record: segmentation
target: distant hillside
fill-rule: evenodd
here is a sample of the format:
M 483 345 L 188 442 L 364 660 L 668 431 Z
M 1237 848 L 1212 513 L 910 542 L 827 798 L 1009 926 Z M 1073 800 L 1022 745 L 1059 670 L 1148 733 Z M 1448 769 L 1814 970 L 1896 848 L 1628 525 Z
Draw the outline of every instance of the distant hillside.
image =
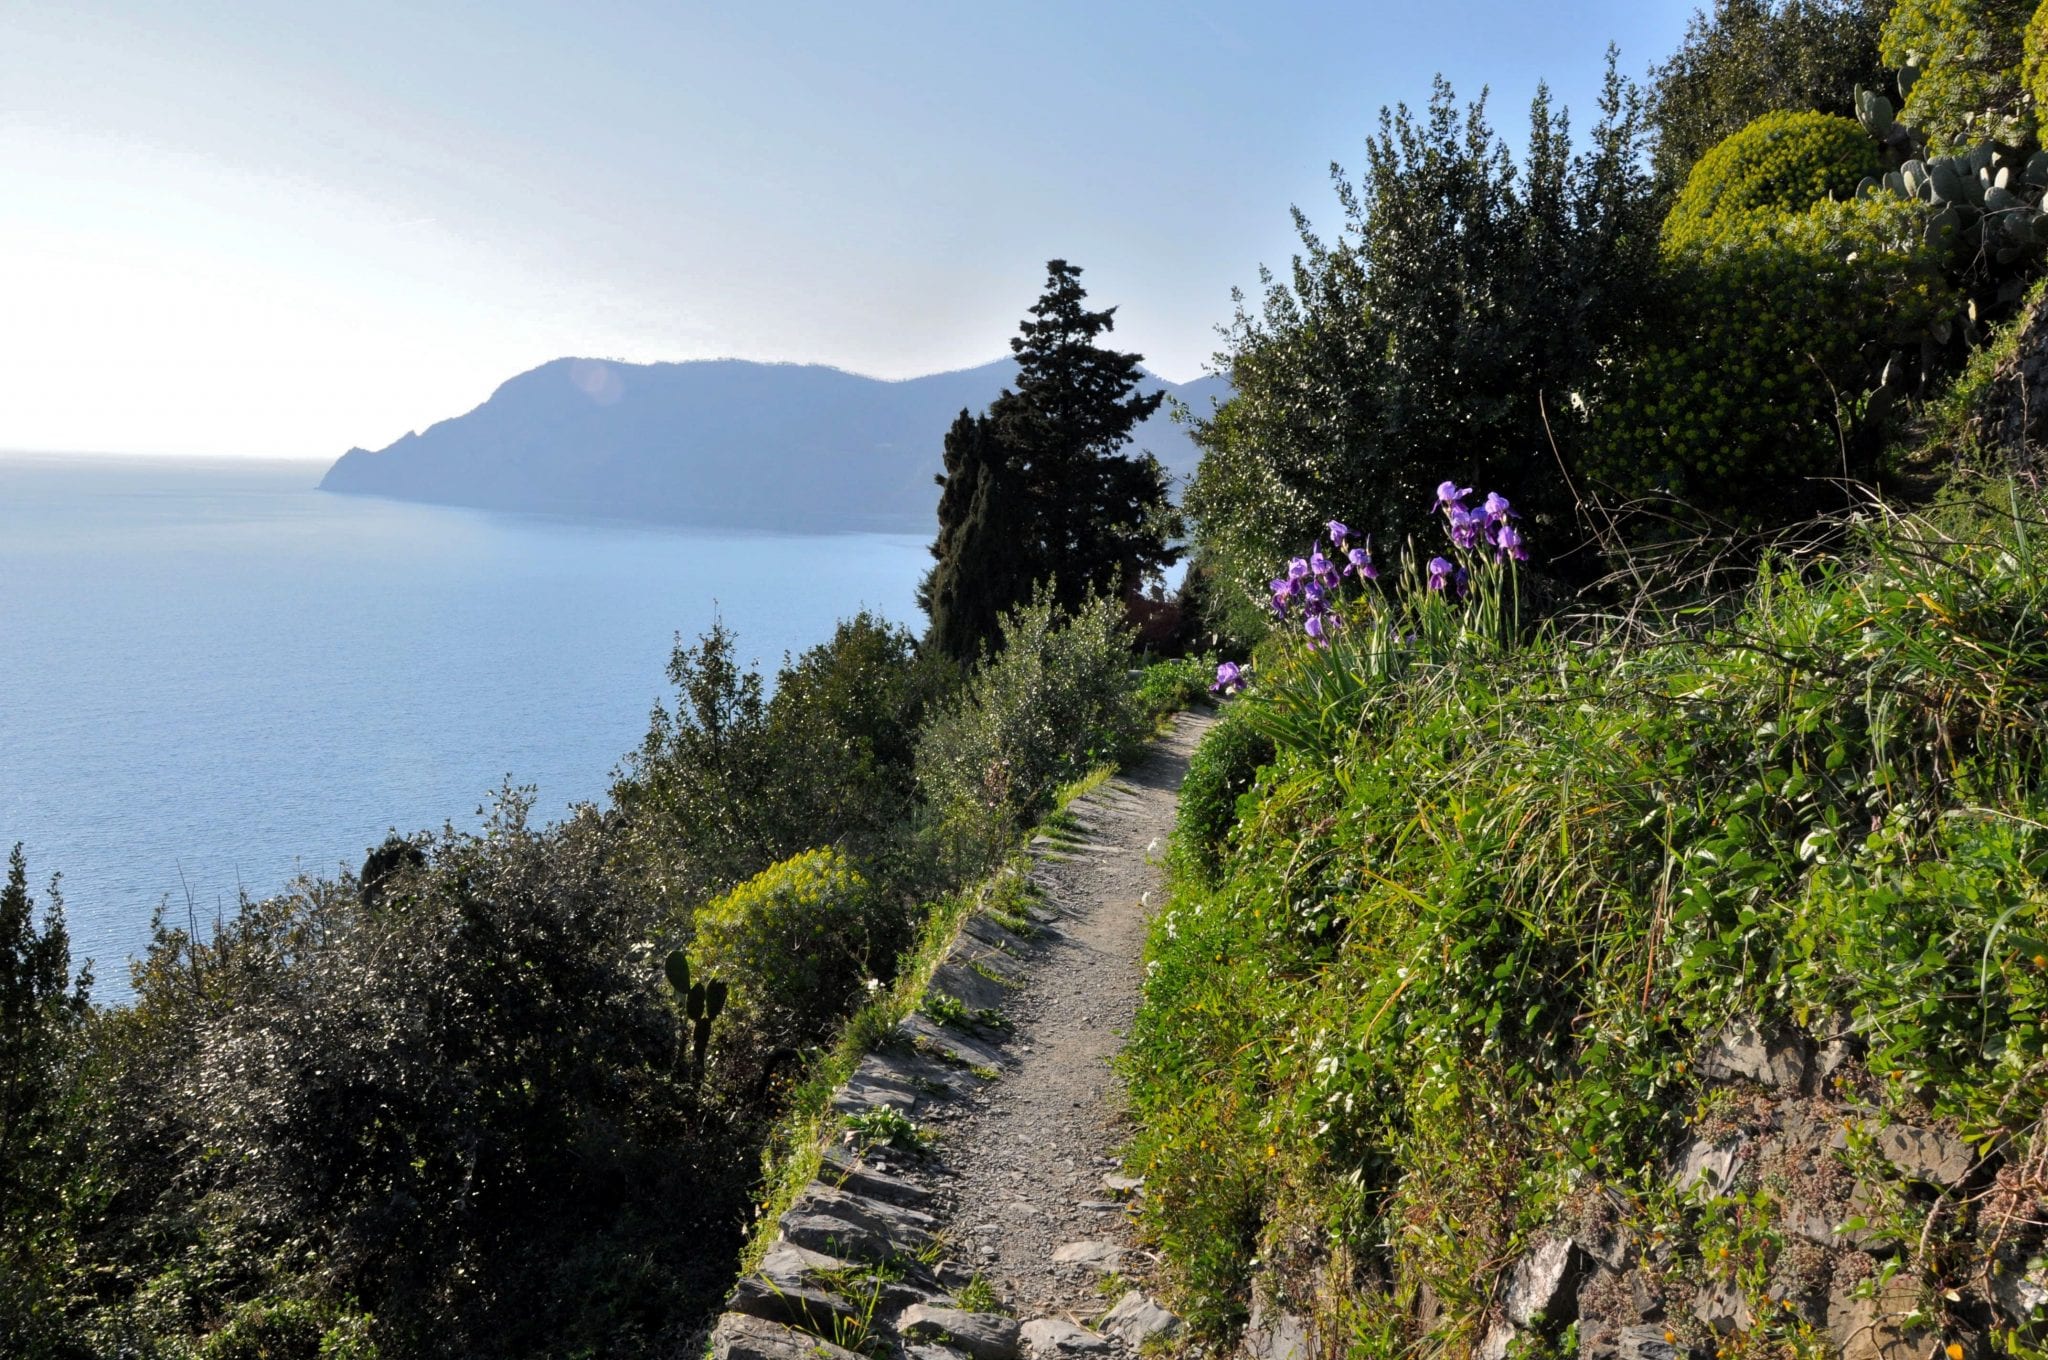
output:
M 820 366 L 726 360 L 642 365 L 564 358 L 512 378 L 475 410 L 403 437 L 382 451 L 351 449 L 323 477 L 322 490 L 497 509 L 611 516 L 727 527 L 923 531 L 933 527 L 944 431 L 963 408 L 982 410 L 1016 375 L 1013 360 L 894 383 Z M 1198 457 L 1184 427 L 1173 424 L 1165 409 L 1140 427 L 1134 447 L 1150 450 L 1180 478 L 1191 472 Z M 1181 386 L 1149 378 L 1145 390 L 1164 390 L 1205 416 L 1229 390 L 1222 377 L 1206 377 Z

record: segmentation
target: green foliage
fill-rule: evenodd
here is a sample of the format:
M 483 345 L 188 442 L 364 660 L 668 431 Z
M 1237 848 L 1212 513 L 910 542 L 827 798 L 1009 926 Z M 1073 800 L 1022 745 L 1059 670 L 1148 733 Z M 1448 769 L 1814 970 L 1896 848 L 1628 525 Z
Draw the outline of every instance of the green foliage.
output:
M 1251 787 L 1260 767 L 1273 762 L 1275 751 L 1272 741 L 1252 724 L 1245 709 L 1233 706 L 1203 740 L 1190 761 L 1179 795 L 1173 844 L 1173 862 L 1177 871 L 1205 884 L 1212 883 L 1219 868 L 1224 840 L 1236 823 L 1239 800 Z
M 700 971 L 733 980 L 732 1021 L 765 1047 L 817 1043 L 865 996 L 868 980 L 893 977 L 895 957 L 909 938 L 905 917 L 840 851 L 829 847 L 804 852 L 765 870 L 696 913 L 694 951 Z
M 330 1306 L 302 1299 L 254 1300 L 242 1307 L 198 1348 L 195 1360 L 377 1360 L 379 1350 L 367 1335 L 369 1318 L 339 1312 Z
M 1463 1349 L 1528 1235 L 1588 1180 L 1631 1190 L 1666 1153 L 1701 1090 L 1686 1064 L 1733 1014 L 1861 1036 L 1879 1098 L 1924 1101 L 1917 1118 L 1953 1119 L 1980 1144 L 2027 1138 L 2048 1106 L 2048 1038 L 2038 1021 L 2048 982 L 2048 747 L 2048 566 L 2034 549 L 2048 525 L 2010 515 L 1976 539 L 1945 538 L 1923 522 L 1878 518 L 1853 529 L 1848 557 L 1769 566 L 1744 598 L 1672 615 L 1656 596 L 1635 601 L 1630 623 L 1597 621 L 1449 663 L 1365 676 L 1352 689 L 1341 743 L 1282 748 L 1247 800 L 1213 885 L 1183 874 L 1152 932 L 1143 1002 L 1127 1064 L 1141 1131 L 1130 1160 L 1147 1177 L 1146 1228 L 1167 1253 L 1191 1321 L 1221 1339 L 1241 1320 L 1253 1260 L 1281 1269 L 1283 1285 L 1339 1281 L 1335 1310 L 1358 1328 L 1332 1342 L 1368 1355 Z M 1432 1323 L 1401 1304 L 1422 1287 L 1445 1304 Z M 1271 702 L 1266 659 L 1245 708 Z
M 929 1133 L 891 1105 L 876 1105 L 847 1118 L 846 1125 L 849 1133 L 863 1150 L 879 1144 L 907 1152 L 923 1151 L 931 1140 Z
M 1216 658 L 1212 655 L 1156 661 L 1145 667 L 1138 681 L 1137 701 L 1149 715 L 1158 718 L 1209 703 L 1211 699 L 1210 688 L 1216 672 Z
M 1785 523 L 1837 498 L 1824 479 L 1868 476 L 1885 430 L 1885 409 L 1866 399 L 1892 355 L 1918 347 L 1957 308 L 1939 241 L 1930 242 L 1924 207 L 1899 200 L 1877 197 L 1783 212 L 1760 206 L 1731 218 L 1716 214 L 1666 230 L 1672 246 L 1657 277 L 1646 285 L 1665 323 L 1643 334 L 1596 388 L 1581 464 L 1591 484 L 1621 498 L 1650 494 L 1673 497 L 1696 512 L 1745 526 Z
M 2024 33 L 2022 51 L 2022 76 L 2024 91 L 2034 110 L 2037 121 L 2041 110 L 2048 109 L 2048 2 L 2035 9 Z
M 1054 793 L 1063 784 L 1130 751 L 1149 729 L 1128 679 L 1128 634 L 1117 602 L 1098 598 L 1068 617 L 1060 612 L 1049 591 L 1042 588 L 1036 599 L 1004 616 L 1002 649 L 933 717 L 919 741 L 917 778 L 937 833 L 957 861 L 979 867 L 1006 850 L 1015 832 L 1050 806 Z
M 1888 64 L 1911 73 L 1901 76 L 1906 98 L 1900 115 L 1924 140 L 1927 152 L 1939 155 L 1988 141 L 2019 146 L 2034 138 L 2036 113 L 2028 99 L 2023 69 L 2023 43 L 2036 0 L 1897 0 L 1881 34 L 1881 55 Z
M 1877 148 L 1854 120 L 1820 113 L 1781 112 L 1765 114 L 1725 139 L 1699 159 L 1663 226 L 1662 237 L 1666 254 L 1745 241 L 1759 221 L 1774 221 L 1829 199 L 1848 199 L 1862 180 L 1881 170 Z
M 956 684 L 956 673 L 944 657 L 920 651 L 907 631 L 865 612 L 838 623 L 832 637 L 783 665 L 769 700 L 760 674 L 739 666 L 736 638 L 717 623 L 693 645 L 676 644 L 668 673 L 678 692 L 673 711 L 657 703 L 641 746 L 615 778 L 612 793 L 623 822 L 623 846 L 641 889 L 664 905 L 663 916 L 679 915 L 777 862 L 817 844 L 836 844 L 865 860 L 889 859 L 914 878 L 907 842 L 915 797 L 915 741 L 930 706 Z
M 647 1353 L 666 1319 L 680 1319 L 724 1282 L 705 1245 L 731 1241 L 754 1171 L 743 1085 L 694 1092 L 675 1074 L 676 1021 L 655 961 L 644 952 L 652 920 L 618 863 L 610 824 L 592 809 L 544 831 L 528 825 L 524 799 L 508 793 L 479 835 L 448 831 L 425 848 L 425 864 L 390 881 L 372 909 L 349 883 L 318 883 L 244 908 L 209 941 L 165 930 L 137 971 L 135 1005 L 101 1018 L 98 1045 L 110 1067 L 108 1160 L 122 1169 L 122 1197 L 90 1248 L 104 1279 L 133 1281 L 133 1305 L 113 1300 L 88 1323 L 97 1334 L 180 1337 L 254 1297 L 362 1298 L 376 1315 L 375 1340 L 387 1354 L 531 1355 L 598 1346 L 612 1353 Z M 633 1259 L 646 1265 L 631 1304 L 587 1309 Z
M 1055 601 L 1070 611 L 1093 595 L 1132 592 L 1180 556 L 1168 543 L 1177 530 L 1162 466 L 1149 455 L 1134 459 L 1121 453 L 1135 426 L 1158 408 L 1163 396 L 1138 394 L 1141 355 L 1104 349 L 1095 341 L 1114 327 L 1114 309 L 1087 311 L 1078 267 L 1053 259 L 1044 292 L 1011 344 L 1020 364 L 1017 389 L 1004 392 L 982 417 L 963 411 L 946 438 L 938 536 L 931 550 L 937 563 L 920 588 L 920 603 L 931 618 L 930 642 L 944 655 L 971 665 L 995 639 L 1003 613 L 1030 600 L 1039 584 L 1051 582 Z
M 1715 0 L 1710 13 L 1696 10 L 1679 51 L 1654 70 L 1648 119 L 1655 135 L 1653 163 L 1660 190 L 1675 195 L 1702 156 L 1728 136 L 1773 111 L 1812 111 L 1840 115 L 1853 114 L 1852 92 L 1859 86 L 1878 87 L 1888 79 L 1878 53 L 1879 30 L 1890 8 L 1890 0 Z
M 1588 148 L 1575 154 L 1561 113 L 1540 90 L 1531 108 L 1527 158 L 1518 168 L 1478 104 L 1463 108 L 1440 80 L 1427 112 L 1386 111 L 1359 183 L 1335 176 L 1344 230 L 1328 243 L 1297 215 L 1303 249 L 1284 279 L 1267 274 L 1256 313 L 1242 298 L 1222 356 L 1237 395 L 1198 431 L 1205 456 L 1185 499 L 1200 544 L 1195 567 L 1213 601 L 1208 625 L 1240 638 L 1251 634 L 1270 564 L 1310 542 L 1332 516 L 1385 548 L 1424 530 L 1430 489 L 1444 476 L 1497 488 L 1527 510 L 1561 551 L 1576 533 L 1572 495 L 1560 473 L 1547 426 L 1564 426 L 1571 394 L 1586 389 L 1632 318 L 1655 251 L 1653 203 L 1641 156 L 1644 133 L 1640 96 L 1611 67 Z
M 90 973 L 71 974 L 68 933 L 54 883 L 39 927 L 35 899 L 28 889 L 26 860 L 18 844 L 10 853 L 4 884 L 0 884 L 0 1335 L 27 1354 L 59 1349 L 66 1332 L 64 1273 L 81 1217 L 90 1212 L 95 1196 L 92 1173 L 80 1164 L 85 1153 L 86 1079 L 84 1044 Z

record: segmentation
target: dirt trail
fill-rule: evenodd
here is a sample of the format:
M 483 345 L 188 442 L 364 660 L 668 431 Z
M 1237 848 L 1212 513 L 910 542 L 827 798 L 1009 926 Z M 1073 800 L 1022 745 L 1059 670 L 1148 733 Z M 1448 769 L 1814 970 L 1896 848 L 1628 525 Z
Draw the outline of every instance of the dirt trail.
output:
M 1120 1083 L 1110 1065 L 1136 1017 L 1146 928 L 1161 895 L 1161 863 L 1189 758 L 1213 719 L 1183 713 L 1143 760 L 1069 806 L 1065 829 L 1030 846 L 1028 924 L 985 913 L 971 915 L 930 988 L 956 1005 L 949 1024 L 920 1013 L 901 1023 L 896 1040 L 864 1058 L 833 1103 L 850 1116 L 887 1107 L 937 1135 L 929 1152 L 914 1155 L 882 1145 L 830 1148 L 819 1177 L 780 1218 L 778 1239 L 760 1267 L 737 1286 L 712 1336 L 717 1360 L 848 1360 L 898 1349 L 918 1360 L 1033 1360 L 1136 1351 L 1147 1338 L 1179 1325 L 1141 1291 L 1152 1272 L 1131 1233 L 1130 1214 L 1141 1188 L 1117 1178 L 1114 1151 L 1128 1139 Z
M 1032 878 L 1051 921 L 1019 950 L 1024 985 L 1005 1012 L 1017 1027 L 1002 1046 L 1017 1065 L 966 1103 L 972 1112 L 944 1127 L 956 1171 L 948 1227 L 960 1263 L 981 1272 L 1018 1317 L 1056 1316 L 1080 1322 L 1100 1317 L 1114 1302 L 1097 1287 L 1109 1269 L 1129 1280 L 1147 1274 L 1130 1244 L 1125 1208 L 1131 1190 L 1113 1181 L 1115 1151 L 1127 1138 L 1120 1083 L 1110 1066 L 1134 1020 L 1140 996 L 1140 963 L 1148 922 L 1161 893 L 1160 860 L 1173 823 L 1180 783 L 1208 720 L 1184 715 L 1153 755 L 1071 809 L 1084 838 L 1075 843 L 1036 846 Z M 1061 1248 L 1093 1242 L 1103 1250 L 1087 1264 L 1056 1261 Z

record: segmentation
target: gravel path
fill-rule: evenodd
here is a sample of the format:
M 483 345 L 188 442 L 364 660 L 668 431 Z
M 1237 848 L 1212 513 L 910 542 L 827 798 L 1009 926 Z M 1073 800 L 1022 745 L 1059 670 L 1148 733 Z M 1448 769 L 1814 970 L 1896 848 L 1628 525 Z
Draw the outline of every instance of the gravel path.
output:
M 1015 1066 L 971 1099 L 966 1116 L 945 1125 L 946 1161 L 955 1173 L 945 1231 L 957 1264 L 984 1274 L 1002 1301 L 1022 1319 L 1048 1316 L 1091 1324 L 1118 1300 L 1101 1289 L 1108 1271 L 1133 1284 L 1149 1274 L 1147 1260 L 1132 1248 L 1126 1206 L 1134 1189 L 1115 1181 L 1115 1149 L 1128 1138 L 1120 1083 L 1110 1066 L 1134 1020 L 1140 994 L 1140 962 L 1149 918 L 1161 889 L 1160 867 L 1187 761 L 1211 720 L 1184 714 L 1151 756 L 1071 808 L 1083 840 L 1039 845 L 1031 879 L 1043 894 L 1038 907 L 1053 919 L 1032 940 L 1013 947 L 1025 984 L 1004 1010 L 1016 1027 L 1001 1045 Z
M 1067 1360 L 1137 1352 L 1149 1338 L 1174 1335 L 1180 1323 L 1143 1292 L 1154 1264 L 1135 1247 L 1128 1214 L 1142 1188 L 1115 1175 L 1114 1150 L 1127 1140 L 1120 1085 L 1110 1065 L 1135 1019 L 1146 930 L 1161 884 L 1160 864 L 1189 757 L 1212 719 L 1183 713 L 1143 761 L 1068 807 L 1066 828 L 1031 845 L 1026 923 L 989 904 L 970 914 L 934 975 L 924 1012 L 903 1019 L 891 1039 L 866 1055 L 833 1097 L 833 1108 L 853 1120 L 884 1116 L 938 1135 L 922 1150 L 853 1133 L 824 1149 L 819 1173 L 778 1218 L 776 1237 L 758 1267 L 737 1282 L 710 1338 L 715 1360 L 847 1360 L 893 1352 L 917 1360 Z

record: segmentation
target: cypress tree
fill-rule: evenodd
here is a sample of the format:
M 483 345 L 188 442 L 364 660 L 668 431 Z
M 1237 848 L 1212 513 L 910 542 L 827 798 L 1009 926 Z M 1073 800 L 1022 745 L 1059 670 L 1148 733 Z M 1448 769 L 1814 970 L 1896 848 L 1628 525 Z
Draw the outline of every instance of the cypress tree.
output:
M 929 639 L 945 655 L 967 663 L 976 660 L 985 641 L 995 638 L 997 621 L 1003 610 L 1028 594 L 1030 585 L 1018 539 L 1023 530 L 1013 513 L 1022 506 L 1022 494 L 990 416 L 962 411 L 946 436 L 939 512 L 940 532 L 930 551 L 937 563 L 921 584 L 919 602 L 931 620 Z
M 1020 366 L 1017 387 L 1003 392 L 982 417 L 963 411 L 947 437 L 937 539 L 930 550 L 937 561 L 919 596 L 932 621 L 931 642 L 956 660 L 971 661 L 996 637 L 996 621 L 1004 611 L 1028 599 L 1035 582 L 1052 580 L 1057 603 L 1070 610 L 1092 593 L 1133 591 L 1179 555 L 1167 542 L 1175 530 L 1164 470 L 1150 454 L 1134 458 L 1121 453 L 1136 425 L 1156 411 L 1164 394 L 1139 394 L 1141 355 L 1103 348 L 1096 338 L 1113 329 L 1115 308 L 1089 311 L 1076 265 L 1049 261 L 1047 287 L 1010 344 Z

